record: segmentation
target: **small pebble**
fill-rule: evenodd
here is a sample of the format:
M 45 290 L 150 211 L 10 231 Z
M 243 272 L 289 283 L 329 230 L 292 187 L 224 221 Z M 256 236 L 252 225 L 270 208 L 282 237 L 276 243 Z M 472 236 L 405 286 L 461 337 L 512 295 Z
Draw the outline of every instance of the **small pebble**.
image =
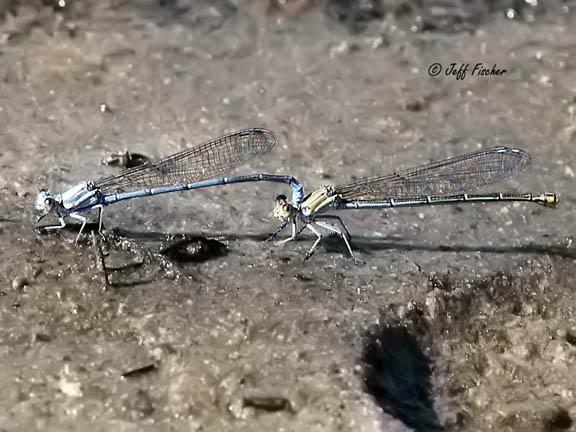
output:
M 111 113 L 112 111 L 111 107 L 107 104 L 106 103 L 102 103 L 99 105 L 99 109 L 101 113 Z
M 29 283 L 26 277 L 22 276 L 16 276 L 12 281 L 12 289 L 15 290 L 20 290 L 22 289 L 29 284 Z

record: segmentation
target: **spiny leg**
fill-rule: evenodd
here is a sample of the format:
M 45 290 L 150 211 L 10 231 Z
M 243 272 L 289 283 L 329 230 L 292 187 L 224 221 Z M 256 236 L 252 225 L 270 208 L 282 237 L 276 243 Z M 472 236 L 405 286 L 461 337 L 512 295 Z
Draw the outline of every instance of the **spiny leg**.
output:
M 96 265 L 98 269 L 102 275 L 102 280 L 103 284 L 102 289 L 103 291 L 107 289 L 110 285 L 108 278 L 107 271 L 105 263 L 104 254 L 100 242 L 97 237 L 94 231 L 92 231 L 92 241 L 95 252 L 96 260 Z
M 343 222 L 339 216 L 335 215 L 325 214 L 320 214 L 322 215 L 317 215 L 313 218 L 318 219 L 334 219 L 338 221 L 343 229 L 345 234 L 348 238 L 350 241 L 351 237 L 350 233 L 348 230 L 346 226 Z
M 344 241 L 346 245 L 353 260 L 357 263 L 366 264 L 364 261 L 357 258 L 356 257 L 353 252 L 349 241 L 346 235 L 344 235 L 340 229 L 334 226 L 324 222 L 318 221 L 314 221 L 317 225 L 333 232 L 340 236 Z
M 66 225 L 64 218 L 65 217 L 59 217 L 59 225 L 51 225 L 43 227 L 41 229 L 46 231 L 60 229 L 64 228 Z
M 93 208 L 98 208 L 99 211 L 98 216 L 98 233 L 104 242 L 105 240 L 106 242 L 106 238 L 102 231 L 103 219 L 103 205 L 98 205 Z
M 306 222 L 304 222 L 301 228 L 297 231 L 296 236 L 297 236 L 302 233 L 303 230 L 307 228 Z
M 291 221 L 292 233 L 290 237 L 288 238 L 277 242 L 278 245 L 281 245 L 287 243 L 287 242 L 295 240 L 297 235 L 297 225 L 295 220 L 293 218 Z
M 82 222 L 82 224 L 78 234 L 76 238 L 75 242 L 77 245 L 87 223 L 88 219 L 85 217 L 76 213 L 72 213 L 68 216 L 75 219 L 76 219 Z
M 48 211 L 44 213 L 39 216 L 36 221 L 35 224 L 36 225 L 42 220 L 50 214 L 50 211 Z
M 314 233 L 317 237 L 317 239 L 309 250 L 306 254 L 303 260 L 304 261 L 308 260 L 313 254 L 314 253 L 317 246 L 322 239 L 322 235 L 320 231 L 315 227 L 314 226 L 312 222 L 305 224 L 306 229 L 307 228 Z
M 264 241 L 271 241 L 287 226 L 290 221 L 291 220 L 286 220 L 281 223 L 281 225 Z

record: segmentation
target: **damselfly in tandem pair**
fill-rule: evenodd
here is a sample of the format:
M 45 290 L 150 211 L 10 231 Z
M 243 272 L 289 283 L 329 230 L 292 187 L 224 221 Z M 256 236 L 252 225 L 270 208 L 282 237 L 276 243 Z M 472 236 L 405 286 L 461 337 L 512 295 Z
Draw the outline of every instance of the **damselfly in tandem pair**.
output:
M 43 230 L 63 229 L 66 225 L 66 218 L 78 219 L 82 224 L 76 240 L 80 239 L 88 220 L 83 214 L 92 210 L 98 210 L 98 232 L 102 233 L 102 219 L 104 206 L 125 200 L 142 197 L 227 184 L 262 181 L 286 183 L 292 188 L 293 202 L 301 202 L 304 194 L 301 184 L 291 176 L 267 174 L 254 174 L 239 176 L 217 178 L 217 176 L 243 165 L 269 151 L 276 144 L 276 138 L 273 132 L 260 128 L 253 128 L 233 133 L 192 148 L 187 149 L 156 162 L 139 166 L 96 181 L 82 181 L 61 194 L 52 194 L 46 189 L 41 190 L 36 199 L 36 209 L 42 212 L 36 223 L 53 212 L 60 222 L 55 225 L 43 226 Z
M 555 193 L 498 193 L 470 194 L 469 192 L 505 179 L 514 175 L 529 166 L 531 162 L 530 156 L 523 150 L 499 146 L 463 155 L 386 175 L 362 179 L 352 183 L 336 186 L 324 186 L 310 193 L 301 200 L 289 202 L 286 196 L 281 195 L 276 198 L 274 216 L 283 222 L 269 240 L 273 239 L 282 229 L 291 223 L 292 235 L 278 243 L 283 243 L 294 240 L 306 227 L 316 236 L 316 240 L 305 256 L 304 261 L 311 257 L 322 238 L 322 230 L 336 234 L 343 239 L 351 256 L 355 261 L 363 262 L 355 257 L 350 244 L 350 234 L 340 218 L 335 215 L 324 213 L 329 210 L 352 209 L 374 209 L 482 202 L 525 201 L 553 208 L 559 202 Z M 326 222 L 327 219 L 337 222 L 339 226 Z

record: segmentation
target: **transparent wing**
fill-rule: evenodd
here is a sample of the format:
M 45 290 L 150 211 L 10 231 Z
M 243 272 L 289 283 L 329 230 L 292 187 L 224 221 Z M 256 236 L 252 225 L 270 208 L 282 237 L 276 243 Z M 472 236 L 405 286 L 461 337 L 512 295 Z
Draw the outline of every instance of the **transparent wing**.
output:
M 142 165 L 96 181 L 94 185 L 104 193 L 111 193 L 138 189 L 190 183 L 211 178 L 240 166 L 252 160 L 269 151 L 276 144 L 276 138 L 273 132 L 262 128 L 245 130 L 230 134 L 210 141 L 198 146 L 184 150 L 154 163 Z
M 505 147 L 495 147 L 435 162 L 418 167 L 395 172 L 391 174 L 362 179 L 352 183 L 335 187 L 335 193 L 340 194 L 345 201 L 358 200 L 370 200 L 464 193 L 505 179 L 528 167 L 531 162 L 530 156 L 523 150 Z

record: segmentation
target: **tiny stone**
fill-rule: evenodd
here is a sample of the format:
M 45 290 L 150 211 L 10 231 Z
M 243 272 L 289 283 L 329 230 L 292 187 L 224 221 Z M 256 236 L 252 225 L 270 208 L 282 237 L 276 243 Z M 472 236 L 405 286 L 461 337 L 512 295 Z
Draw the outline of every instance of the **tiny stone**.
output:
M 106 103 L 102 103 L 99 105 L 99 109 L 101 113 L 111 113 L 112 111 L 111 107 L 107 104 Z
M 15 290 L 20 290 L 22 289 L 29 284 L 28 280 L 23 276 L 16 276 L 12 281 L 12 289 Z

